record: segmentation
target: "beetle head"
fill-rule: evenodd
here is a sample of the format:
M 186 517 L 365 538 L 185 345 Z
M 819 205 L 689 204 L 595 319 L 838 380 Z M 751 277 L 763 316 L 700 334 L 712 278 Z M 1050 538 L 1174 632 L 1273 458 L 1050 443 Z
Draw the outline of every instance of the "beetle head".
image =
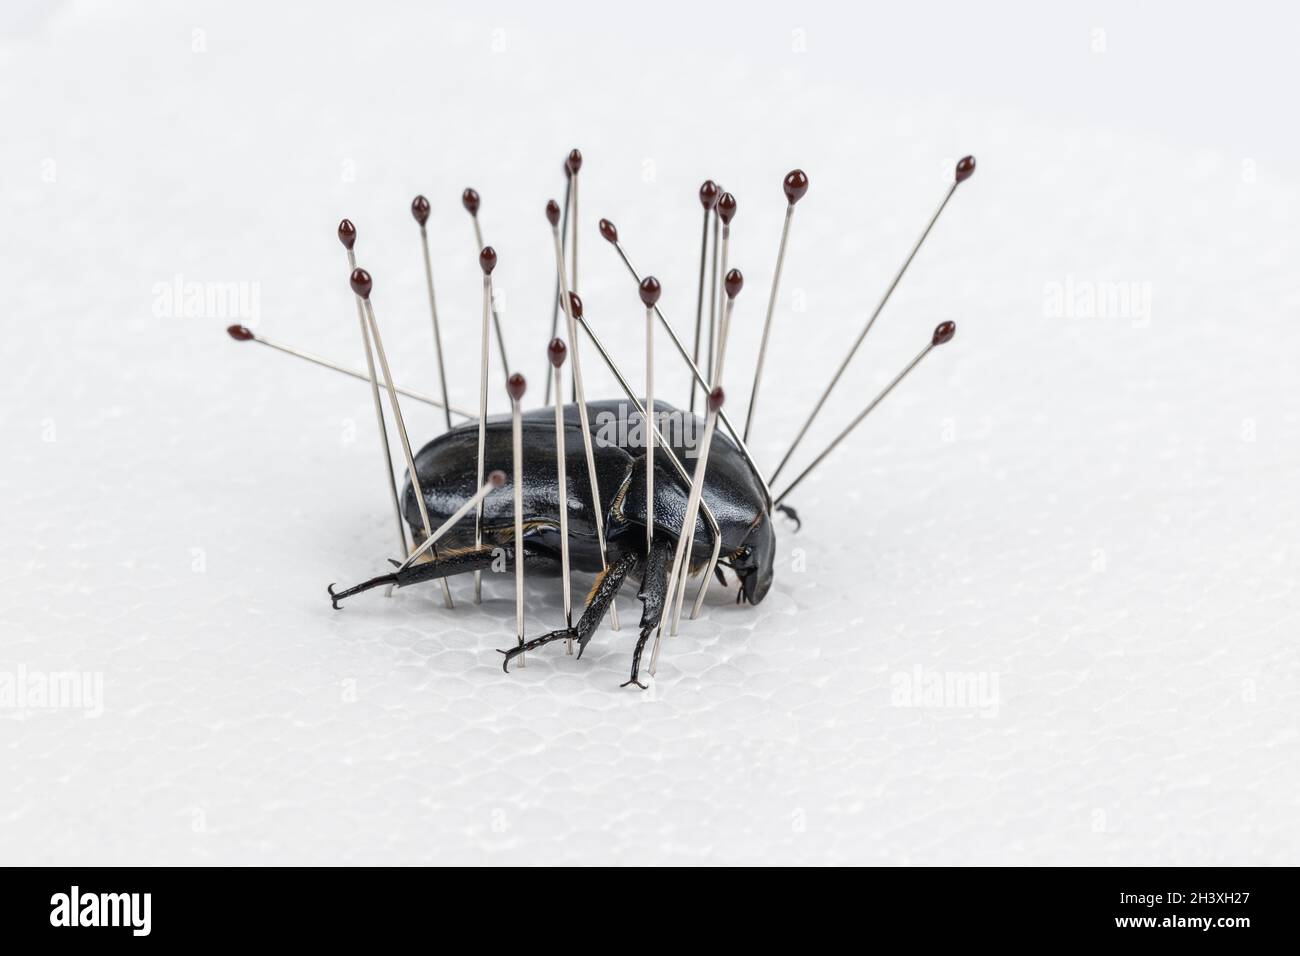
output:
M 732 563 L 733 568 L 740 579 L 741 591 L 744 600 L 755 605 L 762 601 L 770 589 L 773 579 L 773 565 L 776 543 L 772 523 L 764 513 L 756 522 L 740 548 L 735 553 Z

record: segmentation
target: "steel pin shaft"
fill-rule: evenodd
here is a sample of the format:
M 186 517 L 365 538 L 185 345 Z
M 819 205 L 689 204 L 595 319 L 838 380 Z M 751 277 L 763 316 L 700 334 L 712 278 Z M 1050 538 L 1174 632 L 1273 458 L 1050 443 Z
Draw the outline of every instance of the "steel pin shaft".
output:
M 446 426 L 449 431 L 452 427 L 445 364 L 436 304 L 432 267 L 426 227 L 421 223 L 420 233 L 425 269 L 427 289 L 431 311 L 433 332 L 444 410 Z
M 572 610 L 568 518 L 568 507 L 569 495 L 567 477 L 567 457 L 564 414 L 564 405 L 557 401 L 554 406 L 557 473 L 557 496 L 559 500 L 559 517 L 561 548 L 562 597 L 566 628 L 573 629 Z M 548 355 L 552 366 L 551 375 L 558 393 L 562 380 L 561 370 L 567 350 L 562 340 L 553 338 L 548 349 Z M 570 636 L 565 642 L 566 654 L 573 655 L 573 640 Z
M 797 477 L 786 488 L 776 500 L 777 505 L 798 486 L 867 416 L 935 347 L 950 341 L 955 334 L 956 327 L 953 322 L 947 321 L 937 326 L 930 341 L 903 369 Z
M 227 330 L 231 337 L 240 340 L 252 341 L 277 351 L 306 361 L 320 367 L 335 371 L 364 382 L 370 382 L 370 376 L 362 371 L 339 364 L 318 355 L 276 341 L 255 333 L 243 326 L 232 326 Z M 395 391 L 400 395 L 440 409 L 444 407 L 442 402 L 426 394 L 400 386 L 395 386 Z M 452 413 L 469 419 L 474 417 L 473 413 L 454 405 L 450 407 Z M 379 381 L 379 385 L 387 391 L 389 383 L 386 378 Z
M 500 476 L 500 481 L 489 480 L 482 485 L 475 495 L 468 499 L 414 551 L 400 566 L 398 570 L 404 570 L 429 550 L 472 510 L 480 506 L 487 494 L 504 483 L 504 473 L 493 473 Z
M 354 297 L 372 396 L 382 448 L 382 458 L 399 538 L 399 554 L 407 555 L 409 550 L 391 456 L 391 449 L 379 391 L 378 376 L 376 372 L 372 347 L 366 324 L 364 304 L 360 296 L 354 293 Z M 349 233 L 340 225 L 340 238 L 348 236 L 349 241 L 345 248 L 349 265 L 349 274 L 356 269 L 356 258 L 351 243 L 355 241 L 355 228 L 345 220 Z M 390 586 L 384 590 L 386 596 L 391 597 L 394 588 Z
M 580 351 L 577 340 L 574 305 L 565 281 L 565 263 L 558 230 L 552 226 L 557 267 L 557 272 L 562 278 L 562 302 L 569 331 L 570 347 L 572 354 L 575 401 L 578 407 L 592 503 L 594 520 L 603 573 L 608 567 L 606 551 L 604 519 L 596 469 L 580 362 Z M 613 630 L 620 630 L 620 624 L 615 600 L 610 600 L 610 625 Z
M 426 504 L 415 465 L 414 458 L 395 389 L 392 385 L 392 377 L 378 328 L 373 306 L 368 295 L 363 296 L 367 319 L 376 354 L 388 385 L 390 403 L 421 519 L 425 536 L 428 537 L 432 532 Z M 441 578 L 445 606 L 449 608 L 455 607 L 446 578 Z
M 791 222 L 794 210 L 794 203 L 787 205 L 769 299 L 760 343 L 743 436 L 745 441 L 748 441 L 754 418 L 755 411 L 770 335 L 775 306 L 778 296 L 780 279 L 783 268 Z

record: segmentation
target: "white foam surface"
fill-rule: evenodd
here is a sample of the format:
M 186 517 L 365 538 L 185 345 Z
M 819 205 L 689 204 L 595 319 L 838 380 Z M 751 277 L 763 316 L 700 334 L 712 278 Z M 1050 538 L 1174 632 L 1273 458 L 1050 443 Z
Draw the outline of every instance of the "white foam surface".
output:
M 12 6 L 0 52 L 5 265 L 0 674 L 75 672 L 102 676 L 100 709 L 0 706 L 0 859 L 17 863 L 1286 863 L 1297 852 L 1297 468 L 1297 143 L 1282 131 L 1258 135 L 1222 104 L 1240 92 L 1247 121 L 1283 95 L 1265 66 L 1215 72 L 1227 87 L 1192 117 L 1176 91 L 1205 84 L 1148 13 L 1105 11 L 1106 51 L 1096 53 L 1092 22 L 1020 10 L 1016 26 L 957 22 L 930 45 L 925 11 L 888 24 L 814 4 L 798 12 L 747 5 L 722 46 L 723 16 L 673 4 L 640 32 L 603 5 L 577 4 L 569 37 L 548 8 L 497 3 L 491 13 L 317 5 L 296 15 L 253 6 Z M 366 387 L 223 335 L 229 321 L 359 366 L 357 328 L 334 224 L 351 216 L 398 379 L 429 393 L 438 387 L 411 196 L 426 193 L 453 400 L 475 407 L 480 284 L 460 189 L 479 189 L 486 239 L 497 247 L 509 351 L 540 402 L 553 259 L 542 206 L 563 189 L 559 160 L 582 147 L 580 267 L 588 317 L 640 385 L 642 311 L 595 219 L 613 218 L 635 263 L 663 280 L 665 313 L 684 336 L 693 322 L 701 179 L 714 175 L 740 199 L 731 259 L 748 277 L 733 327 L 731 409 L 742 420 L 782 218 L 781 176 L 800 164 L 813 184 L 796 214 L 753 447 L 770 469 L 942 195 L 957 156 L 979 158 L 799 455 L 805 462 L 915 353 L 941 318 L 960 328 L 793 499 L 805 526 L 780 526 L 775 587 L 756 609 L 715 588 L 702 617 L 669 641 L 651 691 L 623 690 L 639 604 L 625 591 L 621 634 L 603 628 L 580 663 L 553 646 L 507 677 L 496 650 L 514 640 L 513 578 L 488 574 L 481 608 L 462 579 L 450 613 L 434 587 L 361 597 L 335 614 L 323 588 L 379 573 L 393 550 Z M 243 283 L 250 316 L 167 305 L 163 287 Z M 557 584 L 528 581 L 529 633 L 560 623 Z M 658 394 L 680 402 L 688 380 L 661 337 Z M 410 404 L 407 420 L 421 442 L 442 427 L 438 416 Z M 1084 297 L 1123 288 L 1137 297 L 1109 313 Z M 589 393 L 616 394 L 588 349 Z M 1219 48 L 1251 62 L 1250 44 L 1227 29 Z M 954 692 L 926 699 L 933 678 Z

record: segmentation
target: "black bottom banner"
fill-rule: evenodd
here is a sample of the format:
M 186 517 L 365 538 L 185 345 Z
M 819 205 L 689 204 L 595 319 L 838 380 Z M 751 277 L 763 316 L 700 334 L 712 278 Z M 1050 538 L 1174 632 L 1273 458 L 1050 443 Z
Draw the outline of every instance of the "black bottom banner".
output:
M 533 871 L 453 873 L 418 869 L 215 869 L 11 868 L 3 871 L 0 929 L 6 942 L 147 946 L 151 940 L 210 944 L 270 941 L 337 946 L 420 934 L 435 946 L 444 932 L 463 934 L 483 930 L 494 944 L 540 925 L 535 918 L 545 909 L 552 920 L 575 919 L 575 926 L 625 938 L 660 932 L 684 906 L 693 925 L 715 922 L 719 936 L 734 945 L 749 932 L 766 935 L 787 926 L 804 934 L 842 928 L 933 944 L 1064 941 L 1236 946 L 1291 939 L 1294 922 L 1294 872 L 1288 869 L 1186 868 L 1084 869 L 949 869 L 833 870 L 795 878 L 785 871 L 730 872 L 701 887 L 693 873 L 627 872 L 593 882 L 591 874 Z

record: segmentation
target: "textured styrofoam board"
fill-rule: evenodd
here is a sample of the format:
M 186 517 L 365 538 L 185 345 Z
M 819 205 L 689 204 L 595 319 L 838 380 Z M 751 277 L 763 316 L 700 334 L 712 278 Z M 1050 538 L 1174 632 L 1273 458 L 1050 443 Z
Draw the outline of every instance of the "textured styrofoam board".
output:
M 718 62 L 648 61 L 635 34 L 581 44 L 592 67 L 637 62 L 636 77 L 604 84 L 546 57 L 562 40 L 547 17 L 521 9 L 489 19 L 392 10 L 356 31 L 342 15 L 73 5 L 27 19 L 5 42 L 6 76 L 40 75 L 41 83 L 0 83 L 6 114 L 3 262 L 23 282 L 6 319 L 0 668 L 102 674 L 103 714 L 0 708 L 0 856 L 13 862 L 670 861 L 1157 863 L 1295 861 L 1297 406 L 1288 400 L 1296 351 L 1295 178 L 1265 165 L 1252 179 L 1233 147 L 1097 119 L 1078 123 L 988 97 L 912 95 L 873 85 L 869 64 L 815 55 L 836 19 L 809 9 L 809 56 L 791 60 L 787 21 L 768 38 L 769 10 L 743 18 L 746 42 Z M 622 691 L 633 634 L 602 631 L 579 663 L 555 647 L 506 677 L 495 651 L 513 639 L 512 583 L 489 576 L 484 604 L 443 610 L 435 588 L 356 601 L 336 615 L 323 587 L 378 572 L 392 549 L 365 387 L 224 338 L 225 316 L 156 312 L 159 283 L 239 281 L 256 290 L 260 332 L 360 364 L 334 222 L 351 215 L 399 379 L 430 391 L 436 384 L 410 196 L 429 193 L 444 330 L 453 394 L 474 406 L 478 279 L 459 189 L 480 188 L 514 355 L 540 381 L 552 260 L 541 205 L 561 189 L 558 160 L 574 144 L 584 148 L 582 286 L 590 317 L 639 384 L 639 306 L 593 219 L 614 218 L 636 263 L 665 281 L 665 311 L 684 334 L 693 315 L 699 179 L 713 174 L 741 198 L 731 260 L 748 274 L 728 363 L 744 403 L 782 212 L 780 175 L 802 164 L 814 183 L 796 218 L 754 447 L 773 463 L 940 196 L 954 157 L 975 151 L 981 170 L 958 194 L 806 446 L 815 450 L 950 316 L 960 329 L 794 499 L 806 522 L 798 535 L 782 523 L 775 588 L 760 608 L 738 608 L 721 591 L 667 649 L 651 692 Z M 1149 315 L 1054 316 L 1050 283 L 1137 282 L 1152 295 Z M 973 674 L 998 692 L 984 707 L 899 706 L 919 667 L 921 678 Z M 528 581 L 530 631 L 561 617 L 554 581 Z M 691 108 L 704 76 L 733 121 Z M 685 375 L 661 359 L 659 394 L 684 395 Z M 409 407 L 413 432 L 434 435 L 438 417 Z M 1061 76 L 1097 68 L 1061 54 Z M 593 393 L 614 393 L 590 358 Z M 1027 45 L 1075 42 L 1030 32 Z

